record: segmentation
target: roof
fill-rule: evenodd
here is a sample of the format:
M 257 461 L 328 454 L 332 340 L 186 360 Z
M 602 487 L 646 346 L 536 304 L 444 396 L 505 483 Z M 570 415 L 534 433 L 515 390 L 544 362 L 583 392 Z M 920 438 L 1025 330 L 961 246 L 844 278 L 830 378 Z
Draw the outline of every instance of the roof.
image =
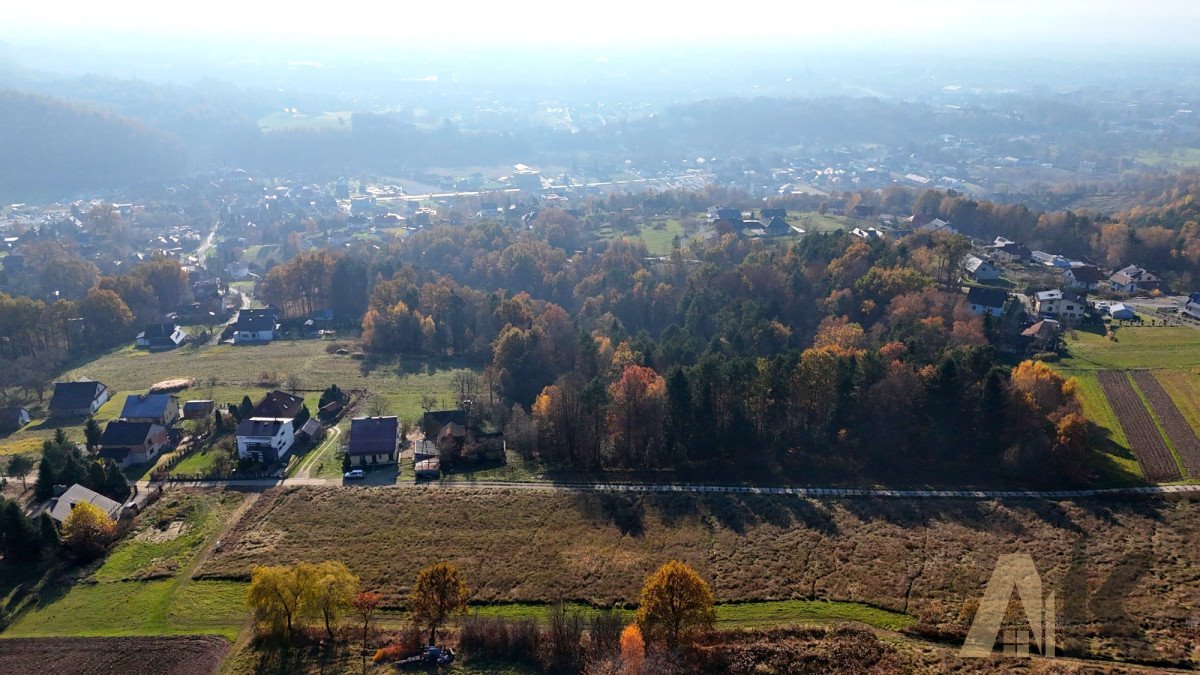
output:
M 277 420 L 247 419 L 240 422 L 236 430 L 236 436 L 241 437 L 274 437 L 285 423 L 285 422 Z
M 121 413 L 121 418 L 162 418 L 171 404 L 173 399 L 177 402 L 178 397 L 170 394 L 132 394 L 127 397 Z
M 165 338 L 171 338 L 175 331 L 178 330 L 178 326 L 172 323 L 157 323 L 153 324 L 147 324 L 139 337 L 144 339 Z
M 234 326 L 235 330 L 240 331 L 251 332 L 274 331 L 276 325 L 276 321 L 274 315 L 251 315 L 247 316 L 240 313 Z
M 51 505 L 48 511 L 50 517 L 60 522 L 64 522 L 76 503 L 88 502 L 93 504 L 112 517 L 119 511 L 121 506 L 118 502 L 97 493 L 79 484 L 74 484 L 61 495 L 51 501 Z
M 106 388 L 101 382 L 87 380 L 72 382 L 55 382 L 53 395 L 49 405 L 50 409 L 68 410 L 89 408 Z
M 1074 267 L 1068 271 L 1076 281 L 1090 284 L 1100 282 L 1106 277 L 1096 266 L 1085 265 L 1084 266 Z
M 145 442 L 155 424 L 150 422 L 132 422 L 124 420 L 113 420 L 108 423 L 101 438 L 101 446 L 131 446 L 140 445 Z
M 978 287 L 972 287 L 968 290 L 967 297 L 968 302 L 986 307 L 1003 307 L 1008 297 L 1008 293 L 1001 289 Z
M 1051 320 L 1043 320 L 1037 322 L 1022 332 L 1022 335 L 1026 337 L 1035 337 L 1048 334 L 1052 332 L 1057 333 L 1059 329 L 1059 322 Z
M 973 255 L 966 255 L 961 262 L 961 263 L 968 272 L 974 273 L 983 268 L 992 267 L 985 260 Z
M 320 422 L 314 418 L 310 418 L 300 429 L 300 433 L 303 433 L 311 437 L 315 436 L 320 427 Z
M 6 407 L 4 408 L 0 408 L 0 425 L 14 425 L 18 423 L 23 412 L 27 412 L 25 408 L 19 407 Z
M 388 453 L 394 452 L 397 446 L 399 425 L 397 416 L 387 417 L 366 417 L 354 418 L 351 423 L 348 453 L 352 455 L 365 454 Z
M 1044 291 L 1036 293 L 1036 299 L 1039 301 L 1051 301 L 1058 300 L 1063 298 L 1063 292 L 1059 289 L 1052 289 L 1054 290 Z
M 184 402 L 183 407 L 184 412 L 189 412 L 203 410 L 211 410 L 214 406 L 214 402 L 211 400 L 205 400 L 197 399 Z
M 435 472 L 440 471 L 440 459 L 435 456 L 414 463 L 414 470 L 416 473 Z
M 461 409 L 453 410 L 429 411 L 424 413 L 422 421 L 422 426 L 427 430 L 434 426 L 433 432 L 438 431 L 447 424 L 453 422 L 465 427 L 467 424 L 467 414 L 465 410 Z
M 278 390 L 273 390 L 255 405 L 250 414 L 250 418 L 288 419 L 295 418 L 303 404 L 303 399 Z
M 466 437 L 466 432 L 464 427 L 454 422 L 450 422 L 444 426 L 438 434 L 438 439 L 439 441 L 448 436 L 458 438 Z

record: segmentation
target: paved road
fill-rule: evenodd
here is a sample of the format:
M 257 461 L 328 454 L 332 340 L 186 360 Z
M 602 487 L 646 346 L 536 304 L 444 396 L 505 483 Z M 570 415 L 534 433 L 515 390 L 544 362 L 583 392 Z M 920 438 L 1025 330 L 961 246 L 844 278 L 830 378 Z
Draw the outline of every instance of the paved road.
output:
M 849 497 L 910 498 L 1022 499 L 1122 498 L 1182 494 L 1200 494 L 1200 485 L 1175 485 L 1126 488 L 1044 491 L 1014 490 L 911 490 L 771 487 L 765 486 L 728 486 L 689 484 L 559 483 L 549 482 L 481 481 L 435 481 L 418 483 L 408 482 L 372 484 L 369 478 L 365 481 L 345 481 L 338 479 L 306 478 L 175 482 L 168 484 L 183 487 L 240 487 L 261 488 L 291 486 L 338 486 L 389 487 L 399 489 L 466 489 L 483 488 L 516 490 L 638 493 L 707 493 L 785 495 L 815 498 L 825 497 L 840 498 Z M 139 490 L 149 487 L 149 482 L 138 482 Z

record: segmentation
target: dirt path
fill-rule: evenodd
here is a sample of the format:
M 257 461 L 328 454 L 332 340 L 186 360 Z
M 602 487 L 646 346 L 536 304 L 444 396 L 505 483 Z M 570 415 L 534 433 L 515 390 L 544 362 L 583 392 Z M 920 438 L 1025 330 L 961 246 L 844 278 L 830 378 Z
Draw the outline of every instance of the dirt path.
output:
M 329 433 L 329 437 L 315 450 L 309 453 L 301 462 L 296 472 L 295 479 L 309 479 L 312 468 L 317 464 L 319 460 L 339 438 L 342 430 L 336 426 L 330 428 Z

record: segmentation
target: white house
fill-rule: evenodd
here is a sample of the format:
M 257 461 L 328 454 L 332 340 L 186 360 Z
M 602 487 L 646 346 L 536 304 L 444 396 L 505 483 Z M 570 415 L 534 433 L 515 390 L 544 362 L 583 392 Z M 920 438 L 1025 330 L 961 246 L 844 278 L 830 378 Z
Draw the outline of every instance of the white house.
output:
M 265 464 L 271 464 L 285 457 L 294 443 L 294 420 L 303 405 L 303 399 L 276 390 L 269 393 L 253 408 L 248 417 L 239 424 L 236 431 L 236 436 L 239 458 L 250 458 Z
M 136 347 L 154 350 L 161 350 L 172 349 L 180 345 L 186 337 L 186 333 L 177 325 L 170 323 L 148 324 L 136 337 Z
M 1063 273 L 1065 285 L 1069 288 L 1080 290 L 1088 290 L 1093 291 L 1098 290 L 1105 279 L 1105 275 L 1097 267 L 1089 265 L 1071 267 Z
M 233 327 L 234 331 L 233 340 L 235 344 L 253 344 L 270 342 L 275 338 L 278 327 L 278 315 L 275 310 L 267 309 L 243 309 L 238 312 L 238 317 Z
M 971 287 L 967 294 L 967 300 L 970 310 L 976 314 L 989 314 L 993 316 L 998 316 L 1002 315 L 1004 305 L 1008 297 L 1008 293 L 1002 289 L 978 287 Z
M 1035 297 L 1037 314 L 1044 316 L 1074 319 L 1082 318 L 1086 309 L 1085 303 L 1073 294 L 1057 289 L 1037 293 Z
M 971 278 L 977 281 L 983 281 L 999 279 L 1001 275 L 1000 270 L 993 265 L 975 255 L 967 255 L 960 261 L 960 265 L 966 275 Z
M 1061 255 L 1053 254 L 1042 251 L 1032 251 L 1031 256 L 1033 262 L 1053 267 L 1066 268 L 1071 268 L 1070 261 Z
M 274 463 L 287 454 L 294 442 L 293 420 L 248 419 L 243 421 L 237 426 L 236 437 L 239 457 L 252 459 L 264 464 Z
M 1106 311 L 1112 318 L 1120 320 L 1131 320 L 1137 317 L 1133 309 L 1122 303 L 1114 302 L 1107 306 Z

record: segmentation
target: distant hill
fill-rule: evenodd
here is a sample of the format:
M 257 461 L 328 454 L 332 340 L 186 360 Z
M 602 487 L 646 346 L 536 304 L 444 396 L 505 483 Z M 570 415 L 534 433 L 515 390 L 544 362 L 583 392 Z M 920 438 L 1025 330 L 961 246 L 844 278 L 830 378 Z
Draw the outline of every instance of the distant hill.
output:
M 166 178 L 179 175 L 186 165 L 184 146 L 174 137 L 133 120 L 58 99 L 0 89 L 0 199 L 23 199 L 25 195 L 68 195 L 93 189 L 117 187 L 146 180 Z

